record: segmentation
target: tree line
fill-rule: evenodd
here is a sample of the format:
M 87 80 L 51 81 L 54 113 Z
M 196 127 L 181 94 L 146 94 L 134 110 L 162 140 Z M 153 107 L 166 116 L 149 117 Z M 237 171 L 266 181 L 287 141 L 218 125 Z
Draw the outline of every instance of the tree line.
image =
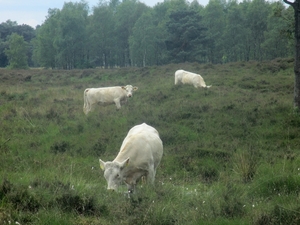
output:
M 260 60 L 269 60 L 280 57 L 294 57 L 294 31 L 293 8 L 285 7 L 282 2 L 269 2 L 265 0 L 245 0 L 241 2 L 234 0 L 210 0 L 206 6 L 202 6 L 195 0 L 190 3 L 185 0 L 167 0 L 150 7 L 136 0 L 110 0 L 109 2 L 99 1 L 98 5 L 90 9 L 86 1 L 74 2 L 65 2 L 62 9 L 49 9 L 44 23 L 34 28 L 27 25 L 20 25 L 9 20 L 0 24 L 0 67 L 23 68 L 30 66 L 39 66 L 49 68 L 66 69 L 100 67 L 108 68 L 117 67 L 162 65 L 172 63 L 188 62 L 211 63 L 223 63 L 239 61 Z

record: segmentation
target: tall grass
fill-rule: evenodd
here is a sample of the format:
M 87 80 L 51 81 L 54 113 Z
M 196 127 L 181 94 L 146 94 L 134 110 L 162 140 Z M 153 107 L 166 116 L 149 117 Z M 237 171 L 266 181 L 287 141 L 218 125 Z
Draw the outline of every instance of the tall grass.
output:
M 225 224 L 299 224 L 299 176 L 300 116 L 292 109 L 294 75 L 292 62 L 288 59 L 279 59 L 269 62 L 244 62 L 219 65 L 203 65 L 195 63 L 173 64 L 160 67 L 128 68 L 106 70 L 98 69 L 65 71 L 53 70 L 27 70 L 15 71 L 0 69 L 0 200 L 0 224 L 5 224 L 18 222 L 22 224 Z M 107 192 L 105 180 L 99 166 L 98 159 L 111 160 L 116 156 L 124 138 L 131 127 L 144 122 L 154 126 L 159 132 L 164 144 L 164 155 L 157 172 L 155 187 L 139 185 L 137 194 L 129 198 L 123 187 L 119 193 Z M 121 85 L 131 84 L 139 87 L 132 98 L 118 111 L 114 105 L 104 107 L 98 106 L 86 117 L 83 112 L 83 92 L 85 88 Z M 214 85 L 209 89 L 196 89 L 192 86 L 174 86 L 174 73 L 178 68 L 200 73 L 208 85 Z

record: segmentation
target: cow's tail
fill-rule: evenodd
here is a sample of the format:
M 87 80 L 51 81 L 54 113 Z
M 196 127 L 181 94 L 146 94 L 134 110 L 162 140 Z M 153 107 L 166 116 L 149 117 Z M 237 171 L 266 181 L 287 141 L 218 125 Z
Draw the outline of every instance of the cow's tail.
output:
M 206 86 L 207 89 L 213 86 L 211 84 L 210 86 Z
M 89 111 L 90 106 L 87 98 L 87 93 L 89 90 L 90 89 L 85 89 L 84 94 L 84 101 L 83 112 L 87 115 Z
M 175 82 L 174 82 L 176 86 L 178 82 L 178 78 L 175 72 Z

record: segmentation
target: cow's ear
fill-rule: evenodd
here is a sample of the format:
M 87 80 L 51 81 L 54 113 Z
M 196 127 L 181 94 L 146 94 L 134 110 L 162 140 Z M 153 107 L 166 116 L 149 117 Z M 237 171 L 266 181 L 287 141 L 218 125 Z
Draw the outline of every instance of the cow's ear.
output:
M 105 169 L 105 162 L 100 159 L 99 158 L 100 167 L 104 172 Z
M 134 92 L 135 91 L 138 90 L 138 87 L 134 86 L 136 87 L 133 87 Z
M 121 170 L 122 169 L 128 165 L 129 163 L 129 156 L 127 159 L 123 161 L 120 165 Z
M 126 87 L 125 86 L 121 86 L 122 89 L 126 90 Z

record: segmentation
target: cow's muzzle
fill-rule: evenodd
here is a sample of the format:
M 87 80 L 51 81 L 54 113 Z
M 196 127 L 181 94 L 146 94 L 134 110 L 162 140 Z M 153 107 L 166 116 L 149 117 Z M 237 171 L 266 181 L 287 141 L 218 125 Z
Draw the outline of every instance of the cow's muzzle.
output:
M 109 191 L 114 192 L 115 190 L 116 189 L 108 188 L 106 189 Z

